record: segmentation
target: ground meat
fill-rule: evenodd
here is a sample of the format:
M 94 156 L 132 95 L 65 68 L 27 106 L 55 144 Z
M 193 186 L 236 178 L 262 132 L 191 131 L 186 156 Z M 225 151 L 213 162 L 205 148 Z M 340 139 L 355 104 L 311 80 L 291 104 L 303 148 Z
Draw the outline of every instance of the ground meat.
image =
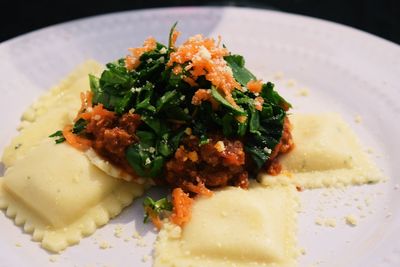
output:
M 119 127 L 123 129 L 129 134 L 133 136 L 135 136 L 136 130 L 140 124 L 140 115 L 136 114 L 127 113 L 123 115 L 122 115 L 120 119 L 119 120 Z
M 165 170 L 165 181 L 173 187 L 180 187 L 188 192 L 195 193 L 196 185 L 203 185 L 208 188 L 215 188 L 229 185 L 236 186 L 243 188 L 248 188 L 249 184 L 249 176 L 248 171 L 253 170 L 253 163 L 250 157 L 245 154 L 243 142 L 239 140 L 228 139 L 218 135 L 211 136 L 208 144 L 199 146 L 199 141 L 197 137 L 191 135 L 183 139 L 173 158 L 167 162 Z M 282 168 L 279 162 L 279 155 L 289 152 L 294 146 L 291 133 L 291 125 L 289 119 L 285 118 L 283 127 L 283 131 L 281 139 L 272 152 L 270 159 L 265 165 L 268 173 L 275 175 L 279 174 Z
M 188 184 L 192 186 L 201 184 L 208 188 L 214 188 L 228 185 L 239 186 L 243 188 L 248 188 L 248 174 L 245 168 L 245 155 L 243 143 L 238 140 L 232 140 L 216 135 L 210 138 L 208 143 L 200 146 L 198 138 L 194 136 L 183 137 L 182 144 L 175 153 L 174 157 L 167 162 L 165 169 L 165 176 L 167 183 L 173 186 L 181 187 L 189 192 L 191 188 Z
M 123 170 L 132 175 L 137 176 L 126 160 L 125 154 L 126 148 L 133 143 L 139 141 L 135 134 L 137 128 L 140 124 L 140 115 L 127 113 L 119 118 L 116 115 L 104 116 L 97 120 L 92 118 L 86 128 L 86 132 L 93 141 L 93 149 L 100 155 L 112 163 L 123 169 Z
M 102 133 L 101 137 L 96 139 L 94 148 L 97 150 L 103 150 L 112 155 L 118 157 L 125 157 L 125 151 L 128 146 L 132 144 L 135 138 L 124 130 L 118 127 L 115 127 L 110 129 L 104 129 L 103 133 Z
M 155 179 L 158 184 L 168 184 L 173 187 L 179 187 L 193 195 L 201 193 L 207 194 L 209 189 L 230 185 L 248 189 L 249 183 L 249 176 L 248 171 L 252 170 L 252 161 L 244 150 L 244 145 L 242 141 L 238 139 L 228 139 L 218 134 L 210 135 L 208 143 L 200 146 L 198 137 L 191 135 L 185 136 L 181 141 L 180 147 L 176 151 L 173 157 L 166 163 L 163 176 Z M 132 144 L 139 140 L 135 134 L 137 129 L 140 124 L 140 115 L 127 113 L 119 117 L 111 112 L 106 115 L 96 119 L 95 117 L 90 120 L 86 128 L 86 133 L 93 142 L 92 146 L 98 154 L 132 175 L 137 176 L 125 157 L 125 151 Z M 289 152 L 293 147 L 293 142 L 291 134 L 291 125 L 288 119 L 285 118 L 282 137 L 280 141 L 271 154 L 271 158 L 266 164 L 268 173 L 276 175 L 281 171 L 281 167 L 277 159 L 280 154 Z

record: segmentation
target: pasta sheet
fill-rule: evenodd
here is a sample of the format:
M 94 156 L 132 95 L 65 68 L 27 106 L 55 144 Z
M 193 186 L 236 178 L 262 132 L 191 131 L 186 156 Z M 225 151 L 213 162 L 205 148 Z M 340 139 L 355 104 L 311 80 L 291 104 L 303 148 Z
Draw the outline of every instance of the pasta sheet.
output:
M 111 218 L 119 214 L 122 209 L 143 193 L 145 186 L 116 179 L 112 177 L 91 163 L 85 154 L 64 143 L 57 144 L 47 136 L 71 123 L 80 107 L 80 92 L 89 90 L 88 73 L 100 74 L 102 68 L 101 64 L 89 60 L 76 69 L 68 78 L 45 94 L 23 114 L 19 135 L 13 139 L 5 151 L 2 159 L 6 169 L 4 177 L 0 177 L 0 208 L 5 209 L 8 216 L 14 219 L 16 224 L 23 226 L 25 231 L 32 234 L 33 240 L 41 242 L 42 246 L 51 251 L 58 252 L 70 245 L 78 243 L 81 238 L 94 232 L 96 228 L 107 223 Z
M 298 252 L 296 245 L 296 212 L 298 203 L 295 187 L 282 187 L 266 188 L 254 183 L 249 190 L 232 187 L 216 192 L 211 198 L 201 198 L 196 200 L 192 210 L 192 218 L 183 228 L 167 223 L 160 232 L 155 247 L 155 266 L 243 266 L 294 266 Z
M 289 153 L 284 155 L 279 159 L 282 166 L 282 171 L 280 175 L 274 176 L 268 175 L 264 173 L 259 174 L 258 178 L 264 185 L 282 185 L 293 184 L 302 188 L 336 187 L 346 185 L 370 183 L 374 183 L 384 179 L 381 172 L 364 151 L 356 136 L 350 128 L 344 121 L 339 114 L 333 113 L 327 113 L 315 115 L 297 114 L 290 117 L 293 127 L 292 131 L 295 148 Z

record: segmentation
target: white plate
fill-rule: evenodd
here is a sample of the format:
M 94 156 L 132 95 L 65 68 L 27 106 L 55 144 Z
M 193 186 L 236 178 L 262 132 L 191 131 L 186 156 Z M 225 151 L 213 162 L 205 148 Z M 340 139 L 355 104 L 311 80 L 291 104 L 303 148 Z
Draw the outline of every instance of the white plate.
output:
M 169 8 L 119 13 L 80 20 L 43 29 L 0 44 L 0 72 L 2 76 L 0 86 L 0 149 L 4 147 L 16 133 L 15 129 L 22 111 L 42 93 L 85 59 L 92 58 L 105 63 L 126 54 L 128 47 L 139 46 L 147 36 L 151 35 L 165 43 L 170 26 L 177 20 L 182 33 L 181 40 L 196 33 L 214 36 L 221 34 L 224 42 L 232 52 L 245 55 L 249 68 L 265 80 L 278 77 L 275 72 L 282 72 L 283 76 L 277 83 L 280 92 L 295 105 L 293 112 L 304 111 L 312 112 L 329 111 L 340 112 L 353 127 L 365 145 L 373 149 L 372 156 L 390 179 L 385 183 L 351 188 L 344 190 L 314 190 L 301 193 L 303 211 L 299 216 L 299 246 L 304 248 L 307 253 L 299 258 L 299 266 L 395 266 L 400 266 L 400 191 L 394 188 L 399 181 L 400 166 L 398 159 L 400 128 L 399 124 L 400 114 L 400 49 L 397 45 L 365 33 L 344 26 L 305 17 L 263 10 L 236 8 Z M 142 224 L 141 199 L 117 218 L 88 238 L 83 239 L 79 245 L 69 248 L 56 258 L 56 262 L 49 262 L 50 254 L 43 250 L 7 218 L 0 213 L 0 266 L 151 266 L 151 260 L 143 261 L 150 252 L 155 235 L 151 228 Z M 125 242 L 123 238 L 132 236 L 135 222 L 140 233 L 145 236 L 145 247 L 139 246 L 132 240 Z M 318 217 L 334 218 L 338 225 L 334 228 L 318 226 L 314 222 Z M 360 219 L 357 227 L 346 226 L 343 217 L 353 213 Z M 122 238 L 116 238 L 113 234 L 116 224 L 122 224 L 123 229 Z M 109 242 L 114 247 L 104 250 L 100 250 L 96 240 Z M 300 88 L 309 88 L 310 96 L 299 96 Z M 354 124 L 354 117 L 360 115 L 363 122 Z

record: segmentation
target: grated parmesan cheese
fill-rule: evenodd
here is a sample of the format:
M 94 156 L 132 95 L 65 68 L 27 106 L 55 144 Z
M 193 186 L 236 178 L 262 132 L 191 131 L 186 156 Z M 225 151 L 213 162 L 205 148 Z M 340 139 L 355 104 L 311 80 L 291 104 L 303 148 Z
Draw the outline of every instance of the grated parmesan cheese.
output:
M 99 248 L 102 249 L 106 249 L 111 248 L 111 245 L 106 241 L 101 241 L 99 245 Z
M 358 222 L 357 218 L 353 215 L 347 215 L 345 218 L 346 224 L 350 225 L 351 226 L 355 226 L 359 223 Z
M 49 261 L 52 262 L 56 262 L 58 259 L 58 255 L 52 255 L 49 257 Z
M 332 218 L 329 218 L 325 220 L 324 225 L 330 227 L 336 227 L 336 220 Z
M 358 124 L 362 122 L 362 117 L 360 115 L 356 115 L 354 119 L 355 122 L 358 123 Z
M 123 230 L 121 226 L 119 225 L 117 225 L 114 230 L 114 236 L 118 238 L 121 238 Z
M 310 94 L 309 89 L 305 88 L 300 89 L 298 90 L 296 95 L 299 96 L 304 96 L 304 97 L 309 95 Z
M 225 146 L 223 142 L 224 141 L 219 141 L 213 146 L 215 147 L 217 151 L 221 153 L 221 152 L 225 151 Z

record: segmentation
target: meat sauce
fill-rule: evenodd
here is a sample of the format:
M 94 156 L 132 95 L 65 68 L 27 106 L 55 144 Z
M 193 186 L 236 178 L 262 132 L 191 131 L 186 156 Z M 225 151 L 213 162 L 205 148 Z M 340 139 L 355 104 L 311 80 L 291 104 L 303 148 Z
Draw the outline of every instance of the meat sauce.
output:
M 166 184 L 174 188 L 179 186 L 186 192 L 193 194 L 208 194 L 210 189 L 229 185 L 243 188 L 247 188 L 249 184 L 249 174 L 248 170 L 252 169 L 250 160 L 246 155 L 243 142 L 238 139 L 229 139 L 217 134 L 210 136 L 209 140 L 207 144 L 199 145 L 199 138 L 193 135 L 188 135 L 183 138 L 180 145 L 171 159 L 166 163 L 163 177 L 159 177 L 155 179 L 156 183 L 161 185 Z M 132 144 L 139 140 L 135 134 L 137 128 L 140 124 L 140 115 L 127 113 L 119 117 L 114 114 L 108 116 L 104 116 L 97 120 L 92 118 L 86 128 L 86 133 L 91 135 L 92 143 L 92 148 L 100 155 L 133 176 L 137 176 L 132 168 L 127 161 L 125 155 L 125 150 Z M 269 174 L 276 175 L 280 173 L 281 169 L 278 158 L 279 155 L 289 152 L 294 146 L 291 133 L 291 125 L 288 119 L 285 118 L 282 137 L 280 141 L 271 154 L 270 158 L 265 165 L 265 168 Z
M 115 114 L 108 116 L 103 116 L 99 119 L 92 118 L 86 127 L 86 133 L 91 135 L 92 143 L 92 147 L 98 154 L 112 163 L 120 167 L 125 171 L 135 177 L 138 177 L 130 166 L 125 156 L 125 151 L 132 143 L 139 141 L 135 134 L 137 127 L 141 124 L 140 115 L 127 113 L 118 118 Z
M 195 136 L 190 136 L 183 139 L 182 144 L 176 152 L 174 157 L 167 162 L 166 166 L 165 179 L 167 183 L 175 187 L 182 187 L 186 192 L 191 192 L 192 185 L 205 185 L 206 188 L 215 188 L 229 185 L 244 188 L 248 188 L 249 182 L 249 174 L 248 170 L 252 169 L 252 163 L 246 155 L 243 142 L 237 139 L 228 139 L 214 134 L 209 140 L 207 144 L 199 146 L 199 139 Z M 282 169 L 277 156 L 289 152 L 294 146 L 291 133 L 291 125 L 289 120 L 285 118 L 282 137 L 280 141 L 271 154 L 271 157 L 265 165 L 267 172 L 272 175 L 278 175 Z

